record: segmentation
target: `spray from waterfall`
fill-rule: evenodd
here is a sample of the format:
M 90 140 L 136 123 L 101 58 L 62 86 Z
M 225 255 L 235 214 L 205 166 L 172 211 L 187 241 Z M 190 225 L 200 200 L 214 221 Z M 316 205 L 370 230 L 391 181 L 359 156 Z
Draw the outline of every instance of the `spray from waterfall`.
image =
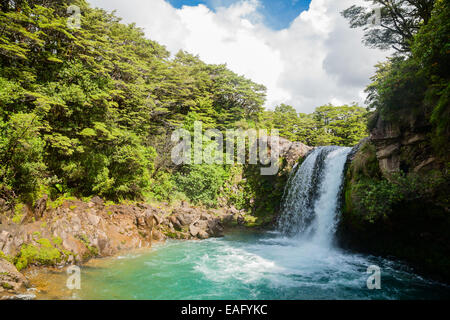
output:
M 294 169 L 288 182 L 282 204 L 282 212 L 278 224 L 279 231 L 291 237 L 298 237 L 325 246 L 330 246 L 333 239 L 338 221 L 339 197 L 340 190 L 343 180 L 343 173 L 347 157 L 352 148 L 336 147 L 320 147 L 312 151 L 300 166 Z

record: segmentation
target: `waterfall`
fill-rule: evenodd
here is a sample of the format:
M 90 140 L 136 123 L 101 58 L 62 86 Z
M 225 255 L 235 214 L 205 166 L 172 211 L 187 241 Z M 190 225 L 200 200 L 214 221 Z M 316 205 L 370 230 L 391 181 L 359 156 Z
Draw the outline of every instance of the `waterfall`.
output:
M 349 148 L 330 146 L 332 147 L 321 147 L 317 148 L 309 154 L 300 167 L 294 168 L 288 181 L 282 203 L 281 215 L 278 224 L 279 231 L 291 237 L 298 237 L 325 246 L 331 245 L 338 221 L 339 194 L 343 179 L 343 173 L 348 154 L 353 149 Z

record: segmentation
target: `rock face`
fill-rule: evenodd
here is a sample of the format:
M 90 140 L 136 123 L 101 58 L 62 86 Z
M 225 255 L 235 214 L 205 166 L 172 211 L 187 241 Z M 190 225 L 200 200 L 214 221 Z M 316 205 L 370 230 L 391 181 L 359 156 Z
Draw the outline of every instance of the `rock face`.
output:
M 210 209 L 191 207 L 185 203 L 180 206 L 161 205 L 156 207 L 148 204 L 124 205 L 110 205 L 97 197 L 89 201 L 67 200 L 59 208 L 48 208 L 46 199 L 39 200 L 34 210 L 27 210 L 32 213 L 32 219 L 24 219 L 20 224 L 14 223 L 9 219 L 0 225 L 0 298 L 9 299 L 28 299 L 33 297 L 24 291 L 28 285 L 28 280 L 16 269 L 24 269 L 31 266 L 59 266 L 83 263 L 94 257 L 105 257 L 129 250 L 150 247 L 153 241 L 163 241 L 167 238 L 189 240 L 198 240 L 223 236 L 226 227 L 237 224 L 237 220 L 243 213 L 234 208 Z M 4 259 L 15 260 L 16 267 Z
M 450 220 L 448 201 L 450 182 L 444 161 L 435 154 L 430 139 L 431 127 L 424 122 L 426 118 L 411 114 L 392 121 L 385 120 L 379 116 L 369 138 L 365 140 L 349 154 L 343 193 L 343 208 L 338 231 L 338 238 L 341 246 L 351 249 L 384 256 L 394 256 L 413 265 L 417 271 L 450 284 L 450 238 L 449 234 Z
M 9 262 L 1 258 L 0 259 L 0 295 L 7 294 L 16 294 L 24 291 L 29 285 L 28 280 L 19 272 L 17 270 L 15 266 Z
M 144 210 L 133 207 L 115 206 L 108 207 L 91 202 L 87 203 L 80 201 L 66 201 L 61 207 L 44 211 L 39 219 L 40 214 L 35 216 L 34 222 L 25 223 L 20 225 L 11 224 L 5 225 L 0 225 L 0 250 L 5 256 L 18 257 L 22 255 L 21 250 L 26 246 L 31 246 L 39 250 L 53 250 L 55 259 L 47 262 L 53 264 L 77 263 L 83 262 L 92 257 L 112 255 L 122 250 L 132 249 L 151 246 L 151 236 L 152 226 L 146 218 L 153 217 L 153 212 Z M 36 263 L 31 259 L 23 267 Z
M 266 146 L 269 154 L 272 158 L 277 153 L 279 157 L 278 166 L 276 172 L 269 170 L 269 174 L 264 174 L 263 169 L 269 166 L 260 164 L 256 165 L 245 165 L 243 175 L 246 181 L 247 187 L 251 190 L 252 198 L 247 200 L 249 209 L 251 209 L 252 215 L 259 218 L 263 225 L 273 225 L 280 209 L 283 193 L 290 174 L 295 165 L 305 157 L 313 148 L 298 142 L 292 142 L 283 138 L 275 138 L 271 136 L 258 138 L 258 143 L 262 152 Z M 242 218 L 238 223 L 243 224 Z M 272 170 L 276 166 L 272 166 Z
M 34 215 L 36 219 L 41 219 L 46 209 L 47 205 L 48 196 L 46 195 L 44 195 L 41 199 L 37 200 L 35 206 L 34 211 Z
M 202 208 L 194 208 L 184 205 L 172 209 L 171 213 L 165 215 L 161 217 L 161 224 L 156 228 L 159 234 L 164 234 L 169 237 L 177 239 L 207 239 L 213 237 L 220 237 L 224 235 L 225 227 L 233 224 L 237 219 L 239 211 L 237 211 L 233 208 L 224 209 L 226 208 L 209 210 Z
M 155 207 L 148 204 L 126 205 L 107 205 L 100 198 L 96 197 L 89 202 L 74 200 L 65 201 L 59 208 L 46 208 L 46 198 L 36 203 L 34 219 L 26 219 L 21 225 L 8 221 L 0 225 L 0 257 L 4 256 L 20 260 L 23 256 L 23 263 L 18 264 L 19 268 L 25 268 L 30 265 L 39 264 L 61 265 L 76 263 L 82 263 L 93 257 L 103 257 L 113 255 L 121 251 L 150 247 L 153 241 L 163 241 L 167 238 L 184 239 L 204 239 L 223 236 L 225 226 L 233 224 L 240 212 L 234 209 L 209 210 L 202 208 L 194 208 L 185 204 L 177 207 L 163 206 Z M 22 252 L 25 247 L 36 253 L 36 260 Z M 41 252 L 52 258 L 45 262 L 37 258 Z
M 439 168 L 432 151 L 431 144 L 428 140 L 428 134 L 430 131 L 430 125 L 425 122 L 424 117 L 415 117 L 412 115 L 405 116 L 401 123 L 385 120 L 379 115 L 375 128 L 371 130 L 370 142 L 374 144 L 376 148 L 376 153 L 381 171 L 386 175 L 401 170 L 405 172 L 418 172 L 435 168 Z
M 300 142 L 293 142 L 288 140 L 284 138 L 278 137 L 278 144 L 277 140 L 270 136 L 262 137 L 258 140 L 259 145 L 263 144 L 268 145 L 270 153 L 272 150 L 276 150 L 280 157 L 286 160 L 288 168 L 291 168 L 302 158 L 306 156 L 314 148 L 306 145 Z

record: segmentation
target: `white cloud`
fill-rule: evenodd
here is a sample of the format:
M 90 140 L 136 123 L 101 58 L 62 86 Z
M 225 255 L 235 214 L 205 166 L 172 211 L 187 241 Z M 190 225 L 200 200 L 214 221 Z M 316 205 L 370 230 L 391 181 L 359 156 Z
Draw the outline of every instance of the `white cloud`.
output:
M 217 7 L 215 13 L 203 5 L 192 7 L 185 6 L 178 10 L 163 0 L 89 0 L 93 6 L 98 6 L 110 11 L 116 9 L 118 14 L 128 23 L 133 22 L 144 29 L 148 37 L 166 46 L 173 54 L 182 49 L 199 56 L 207 63 L 226 63 L 230 69 L 266 86 L 268 90 L 268 100 L 265 106 L 271 108 L 280 103 L 292 104 L 300 112 L 312 112 L 316 107 L 330 102 L 339 103 L 362 102 L 364 98 L 363 90 L 374 71 L 373 66 L 379 61 L 383 61 L 387 53 L 365 48 L 361 43 L 361 31 L 349 28 L 345 19 L 341 17 L 340 11 L 361 0 L 312 0 L 309 10 L 302 13 L 293 21 L 289 28 L 278 31 L 270 30 L 261 23 L 262 19 L 258 12 L 259 3 L 255 0 L 244 0 L 227 6 Z

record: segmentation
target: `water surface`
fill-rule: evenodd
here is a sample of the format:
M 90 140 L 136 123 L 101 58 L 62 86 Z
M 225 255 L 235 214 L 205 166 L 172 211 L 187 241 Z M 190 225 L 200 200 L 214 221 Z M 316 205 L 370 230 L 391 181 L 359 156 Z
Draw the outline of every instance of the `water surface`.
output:
M 317 148 L 309 155 L 298 169 L 293 171 L 286 187 L 277 232 L 254 233 L 241 231 L 230 234 L 224 238 L 201 241 L 170 241 L 163 245 L 157 245 L 149 252 L 93 262 L 82 268 L 82 289 L 73 297 L 84 299 L 183 299 L 190 300 L 213 299 L 252 299 L 257 300 L 280 299 L 286 300 L 307 299 L 450 299 L 450 288 L 422 278 L 400 263 L 375 257 L 345 252 L 333 246 L 339 216 L 339 197 L 342 184 L 344 167 L 351 149 L 331 146 Z M 381 268 L 381 290 L 369 290 L 367 284 L 369 267 L 374 266 Z M 64 288 L 64 275 L 58 275 L 53 282 Z
M 375 257 L 348 253 L 332 248 L 325 249 L 310 243 L 302 243 L 291 238 L 284 238 L 277 233 L 259 233 L 235 232 L 223 238 L 200 241 L 169 241 L 165 244 L 156 245 L 148 252 L 98 260 L 82 268 L 82 290 L 77 291 L 74 297 L 80 299 L 229 299 L 233 300 L 246 299 L 259 299 L 263 300 L 278 299 L 299 300 L 322 299 L 439 299 L 450 298 L 450 288 L 416 275 L 406 266 L 399 263 Z M 371 265 L 378 265 L 381 269 L 382 290 L 368 290 L 367 285 L 367 268 Z M 61 275 L 59 280 L 62 284 L 66 277 Z

